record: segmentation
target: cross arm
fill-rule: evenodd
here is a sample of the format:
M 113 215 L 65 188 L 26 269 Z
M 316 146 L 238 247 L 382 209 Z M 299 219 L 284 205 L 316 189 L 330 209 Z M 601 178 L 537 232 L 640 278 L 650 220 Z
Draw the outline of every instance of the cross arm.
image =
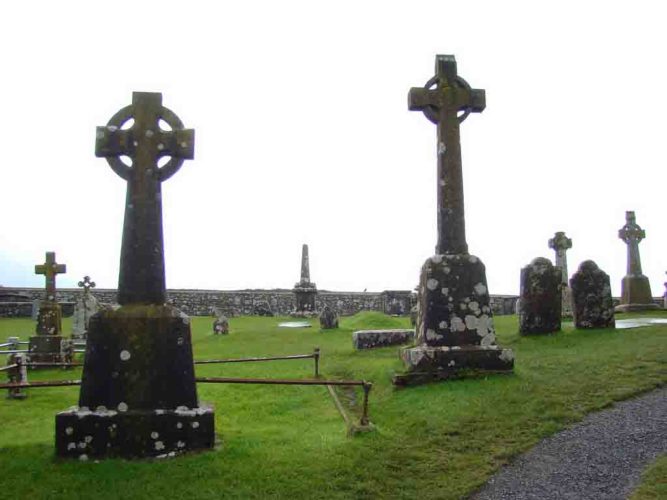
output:
M 182 129 L 166 134 L 164 138 L 164 145 L 163 154 L 183 159 L 194 159 L 194 129 Z
M 130 130 L 122 130 L 110 124 L 109 126 L 97 127 L 96 136 L 95 153 L 96 157 L 116 157 L 122 155 L 126 155 L 131 156 L 134 152 L 134 146 Z
M 411 111 L 423 111 L 426 107 L 431 106 L 439 107 L 440 105 L 439 93 L 436 91 L 419 87 L 414 87 L 410 89 L 408 96 L 408 109 Z

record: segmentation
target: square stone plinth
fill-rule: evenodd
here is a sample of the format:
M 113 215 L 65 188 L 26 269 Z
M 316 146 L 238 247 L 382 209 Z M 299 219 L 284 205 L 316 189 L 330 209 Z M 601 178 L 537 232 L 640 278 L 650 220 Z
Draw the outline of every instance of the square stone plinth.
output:
M 659 309 L 658 305 L 653 303 L 649 279 L 643 275 L 626 275 L 622 280 L 622 288 L 621 301 L 620 305 L 615 308 L 616 312 L 627 312 L 649 310 Z
M 395 375 L 392 382 L 396 385 L 414 385 L 433 381 L 466 376 L 478 373 L 511 373 L 514 365 L 514 355 L 511 349 L 505 349 L 498 346 L 457 346 L 449 347 L 445 346 L 435 347 L 422 345 L 415 347 L 402 349 L 399 354 L 408 369 L 408 373 Z
M 98 408 L 95 412 L 85 408 L 75 408 L 56 414 L 56 453 L 57 457 L 83 460 L 114 457 L 131 458 L 167 457 L 195 450 L 211 449 L 214 445 L 214 413 L 212 407 L 189 408 L 124 411 L 117 411 Z
M 59 335 L 36 335 L 29 338 L 29 357 L 32 362 L 52 363 L 61 361 L 61 342 L 64 338 Z

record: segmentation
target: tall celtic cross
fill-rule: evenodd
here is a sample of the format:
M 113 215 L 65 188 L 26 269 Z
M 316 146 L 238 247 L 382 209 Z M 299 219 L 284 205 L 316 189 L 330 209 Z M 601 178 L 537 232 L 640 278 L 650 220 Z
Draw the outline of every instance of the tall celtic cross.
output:
M 566 237 L 564 232 L 556 232 L 553 238 L 548 240 L 548 246 L 555 251 L 556 257 L 556 266 L 560 267 L 562 272 L 562 283 L 567 286 L 569 277 L 568 273 L 566 251 L 572 247 L 572 241 L 570 238 Z
M 56 275 L 66 273 L 66 265 L 56 263 L 55 252 L 46 252 L 46 256 L 45 263 L 40 265 L 35 265 L 35 274 L 45 275 L 45 295 L 46 301 L 51 302 L 55 301 L 56 285 Z
M 423 88 L 410 88 L 407 105 L 411 111 L 422 111 L 429 120 L 437 125 L 437 158 L 438 164 L 437 175 L 438 233 L 437 254 L 460 254 L 468 251 L 465 235 L 464 200 L 459 125 L 472 112 L 482 112 L 486 104 L 484 90 L 472 89 L 465 80 L 458 76 L 456 62 L 454 55 L 436 55 L 435 76 L 429 80 Z
M 180 119 L 170 110 L 163 106 L 161 93 L 133 92 L 132 104 L 118 111 L 105 126 L 97 128 L 95 153 L 97 157 L 105 157 L 114 172 L 127 182 L 127 190 L 119 275 L 118 304 L 164 304 L 166 299 L 162 219 L 161 183 L 173 175 L 182 165 L 185 159 L 192 159 L 194 155 L 194 129 L 185 129 Z M 121 160 L 122 156 L 128 157 L 133 164 L 129 167 Z M 170 158 L 162 167 L 157 164 L 164 157 Z
M 645 238 L 645 231 L 636 223 L 636 219 L 634 211 L 626 211 L 626 223 L 619 231 L 619 238 L 623 240 L 627 246 L 627 275 L 642 275 L 642 271 L 638 245 L 641 240 Z

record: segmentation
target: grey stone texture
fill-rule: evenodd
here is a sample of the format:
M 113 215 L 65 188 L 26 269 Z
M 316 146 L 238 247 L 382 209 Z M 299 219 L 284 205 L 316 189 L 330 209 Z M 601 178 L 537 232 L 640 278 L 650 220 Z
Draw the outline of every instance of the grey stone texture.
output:
M 428 259 L 422 267 L 419 289 L 415 346 L 401 350 L 400 355 L 408 370 L 414 377 L 395 377 L 394 381 L 398 385 L 420 379 L 420 373 L 424 374 L 425 379 L 433 378 L 437 379 L 446 378 L 466 370 L 510 371 L 513 367 L 514 358 L 512 350 L 497 347 L 489 294 L 485 274 L 485 266 L 476 256 L 465 254 L 438 255 Z
M 317 288 L 315 284 L 310 281 L 309 256 L 308 244 L 302 244 L 301 272 L 300 281 L 296 283 L 293 290 L 295 297 L 295 307 L 292 315 L 299 317 L 306 317 L 315 315 L 317 310 L 316 305 Z
M 620 305 L 615 309 L 620 312 L 637 311 L 657 309 L 656 305 L 653 302 L 649 281 L 647 277 L 642 274 L 642 270 L 639 249 L 639 244 L 646 236 L 645 231 L 636 222 L 636 217 L 634 211 L 626 211 L 626 224 L 620 229 L 618 234 L 627 246 L 627 261 L 626 274 L 622 280 L 622 289 Z
M 337 314 L 335 310 L 328 306 L 325 306 L 322 310 L 319 317 L 320 325 L 321 329 L 334 329 L 339 327 L 339 319 Z
M 572 290 L 574 323 L 576 328 L 611 328 L 615 327 L 614 306 L 611 294 L 610 280 L 609 275 L 599 268 L 593 260 L 586 260 L 580 264 L 578 271 L 571 277 L 570 286 Z
M 521 269 L 520 292 L 519 332 L 524 335 L 529 334 L 554 333 L 561 329 L 561 298 L 562 276 L 561 269 L 554 266 L 547 258 L 537 257 L 529 265 Z
M 213 333 L 218 335 L 220 334 L 224 335 L 229 334 L 229 321 L 227 317 L 223 314 L 217 314 L 215 319 L 213 323 Z
M 360 330 L 353 332 L 352 338 L 354 348 L 358 350 L 364 349 L 368 349 L 398 345 L 409 343 L 414 339 L 415 331 L 411 329 L 388 329 L 386 330 Z
M 96 313 L 101 309 L 101 305 L 94 295 L 89 292 L 85 292 L 80 295 L 75 304 L 72 319 L 72 338 L 78 339 L 82 339 L 86 338 L 90 317 Z

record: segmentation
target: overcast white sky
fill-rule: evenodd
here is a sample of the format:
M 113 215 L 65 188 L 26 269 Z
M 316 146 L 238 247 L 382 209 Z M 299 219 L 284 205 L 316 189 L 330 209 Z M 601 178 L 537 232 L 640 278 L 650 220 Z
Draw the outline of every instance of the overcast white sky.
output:
M 626 246 L 616 237 L 626 210 L 634 210 L 648 237 L 640 245 L 644 273 L 650 278 L 654 297 L 663 294 L 667 264 L 665 219 L 667 111 L 667 9 L 663 2 L 407 1 L 259 1 L 232 2 L 116 1 L 6 2 L 0 12 L 3 161 L 0 200 L 0 285 L 41 286 L 44 279 L 32 273 L 50 249 L 69 270 L 57 283 L 71 287 L 87 273 L 102 287 L 116 287 L 126 184 L 94 152 L 95 129 L 131 100 L 132 90 L 163 92 L 163 103 L 196 131 L 195 158 L 163 185 L 167 285 L 171 288 L 224 289 L 290 287 L 299 279 L 301 243 L 310 244 L 311 278 L 322 289 L 353 291 L 414 288 L 422 262 L 433 253 L 436 241 L 435 128 L 421 113 L 407 111 L 407 90 L 424 84 L 433 74 L 435 53 L 456 54 L 460 75 L 476 88 L 486 88 L 487 110 L 468 117 L 461 130 L 469 250 L 485 262 L 490 293 L 518 294 L 520 269 L 536 256 L 554 257 L 546 242 L 560 229 L 574 240 L 568 258 L 571 275 L 582 260 L 593 259 L 611 276 L 614 295 L 618 295 L 626 263 Z

